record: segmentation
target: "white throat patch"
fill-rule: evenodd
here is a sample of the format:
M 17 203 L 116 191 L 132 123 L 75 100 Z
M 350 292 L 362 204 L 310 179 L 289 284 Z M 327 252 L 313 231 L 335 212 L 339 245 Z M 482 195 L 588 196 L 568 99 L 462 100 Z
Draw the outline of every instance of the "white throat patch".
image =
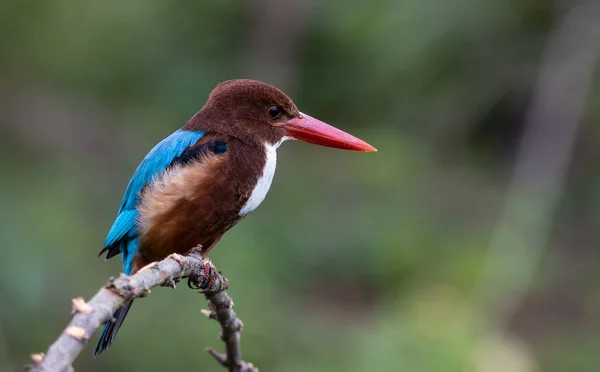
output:
M 245 215 L 257 208 L 265 198 L 270 187 L 275 173 L 277 155 L 276 151 L 282 142 L 283 142 L 292 138 L 285 136 L 278 142 L 272 145 L 267 144 L 265 145 L 266 155 L 266 162 L 262 174 L 259 178 L 248 200 L 238 213 L 241 216 Z

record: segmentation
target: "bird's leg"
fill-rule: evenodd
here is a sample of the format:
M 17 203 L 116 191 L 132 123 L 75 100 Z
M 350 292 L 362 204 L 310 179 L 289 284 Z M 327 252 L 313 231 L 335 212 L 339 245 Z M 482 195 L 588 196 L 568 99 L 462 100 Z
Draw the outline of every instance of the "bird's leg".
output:
M 202 274 L 198 276 L 193 275 L 188 278 L 188 287 L 191 289 L 204 291 L 209 285 L 211 280 L 213 280 L 214 273 L 212 269 L 212 264 L 209 259 L 205 259 Z
M 180 278 L 174 278 L 173 276 L 169 276 L 171 277 L 166 278 L 164 283 L 163 286 L 167 286 L 176 289 L 176 284 L 182 279 Z M 173 253 L 166 257 L 169 258 L 173 259 L 179 263 L 183 263 L 185 261 L 184 258 L 179 254 L 177 253 Z
M 190 254 L 195 253 L 200 255 L 203 256 L 202 253 L 202 249 L 204 247 L 200 244 L 197 245 L 191 249 L 190 250 L 187 254 L 189 255 Z
M 200 290 L 203 292 L 209 291 L 213 291 L 215 289 L 211 287 L 220 276 L 224 280 L 225 280 L 220 272 L 217 272 L 217 270 L 210 260 L 204 257 L 204 263 L 203 270 L 201 275 L 193 275 L 188 278 L 188 287 L 195 290 Z M 202 246 L 198 245 L 190 251 L 191 254 L 196 253 L 202 254 Z
M 204 277 L 206 273 L 207 264 L 208 260 L 204 258 L 204 268 L 202 278 L 200 279 L 196 276 L 192 276 L 188 277 L 188 288 L 196 290 L 202 290 L 202 284 L 199 284 L 204 282 L 205 278 Z M 202 246 L 203 245 L 199 244 L 198 245 L 192 248 L 188 253 L 189 254 L 197 254 L 201 255 L 202 253 Z

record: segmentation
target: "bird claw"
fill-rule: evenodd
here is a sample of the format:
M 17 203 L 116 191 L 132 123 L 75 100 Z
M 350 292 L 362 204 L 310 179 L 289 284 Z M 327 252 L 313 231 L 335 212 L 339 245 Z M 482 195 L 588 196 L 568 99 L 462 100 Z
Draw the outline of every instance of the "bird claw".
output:
M 196 290 L 200 290 L 204 293 L 216 279 L 215 270 L 210 260 L 205 259 L 202 274 L 197 276 L 190 276 L 188 279 L 188 287 Z
M 184 261 L 184 259 L 181 255 L 176 253 L 172 253 L 166 258 L 171 258 L 178 262 L 179 263 L 183 263 Z
M 176 289 L 176 281 L 172 278 L 170 278 L 166 283 L 166 285 L 172 288 L 172 289 Z
M 188 281 L 187 282 L 188 288 L 192 289 L 193 290 L 203 290 L 203 289 L 200 284 L 199 286 L 197 283 L 196 278 L 188 277 Z
M 190 250 L 190 254 L 192 252 L 196 252 L 201 254 L 202 252 L 202 248 L 204 247 L 200 244 L 197 245 L 193 248 Z

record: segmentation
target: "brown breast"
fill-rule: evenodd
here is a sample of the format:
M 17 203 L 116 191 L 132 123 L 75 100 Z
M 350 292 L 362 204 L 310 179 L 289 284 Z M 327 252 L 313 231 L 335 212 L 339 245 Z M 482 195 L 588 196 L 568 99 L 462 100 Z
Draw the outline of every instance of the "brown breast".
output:
M 173 166 L 151 184 L 143 191 L 138 209 L 140 213 L 139 222 L 140 246 L 134 260 L 134 267 L 139 268 L 151 262 L 159 260 L 173 253 L 185 253 L 198 244 L 202 245 L 204 253 L 208 252 L 218 241 L 226 231 L 242 219 L 239 212 L 247 201 L 265 165 L 266 154 L 264 148 L 251 146 L 234 138 L 226 138 L 227 152 L 222 155 L 210 154 L 181 165 Z M 223 137 L 207 134 L 202 138 L 201 143 Z

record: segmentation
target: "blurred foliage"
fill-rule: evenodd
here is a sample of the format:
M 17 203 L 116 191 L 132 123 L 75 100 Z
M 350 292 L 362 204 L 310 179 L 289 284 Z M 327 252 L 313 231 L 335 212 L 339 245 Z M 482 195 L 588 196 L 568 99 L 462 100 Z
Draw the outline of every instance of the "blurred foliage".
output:
M 293 2 L 272 0 L 187 2 L 141 1 L 11 0 L 0 3 L 0 160 L 3 176 L 0 185 L 0 234 L 3 238 L 0 263 L 0 370 L 18 371 L 31 353 L 45 350 L 67 322 L 71 297 L 90 296 L 121 267 L 118 258 L 105 263 L 96 258 L 130 175 L 149 148 L 181 125 L 202 106 L 211 88 L 222 80 L 239 77 L 260 79 L 284 88 L 302 110 L 361 137 L 379 148 L 376 154 L 356 154 L 292 143 L 279 150 L 279 169 L 268 198 L 259 209 L 227 235 L 210 256 L 231 281 L 230 293 L 245 327 L 242 338 L 244 357 L 266 371 L 354 371 L 377 370 L 422 371 L 592 371 L 598 363 L 600 294 L 597 278 L 600 181 L 595 165 L 600 145 L 600 130 L 591 123 L 580 136 L 568 183 L 549 242 L 533 284 L 507 328 L 498 331 L 486 312 L 465 305 L 479 279 L 489 240 L 500 210 L 546 39 L 569 8 L 541 0 L 438 0 Z M 220 349 L 217 325 L 202 318 L 203 297 L 183 288 L 176 291 L 158 290 L 134 307 L 113 348 L 96 361 L 86 352 L 74 366 L 80 371 L 220 370 L 204 351 L 209 344 Z M 585 117 L 588 124 L 599 119 L 598 84 L 594 84 Z

